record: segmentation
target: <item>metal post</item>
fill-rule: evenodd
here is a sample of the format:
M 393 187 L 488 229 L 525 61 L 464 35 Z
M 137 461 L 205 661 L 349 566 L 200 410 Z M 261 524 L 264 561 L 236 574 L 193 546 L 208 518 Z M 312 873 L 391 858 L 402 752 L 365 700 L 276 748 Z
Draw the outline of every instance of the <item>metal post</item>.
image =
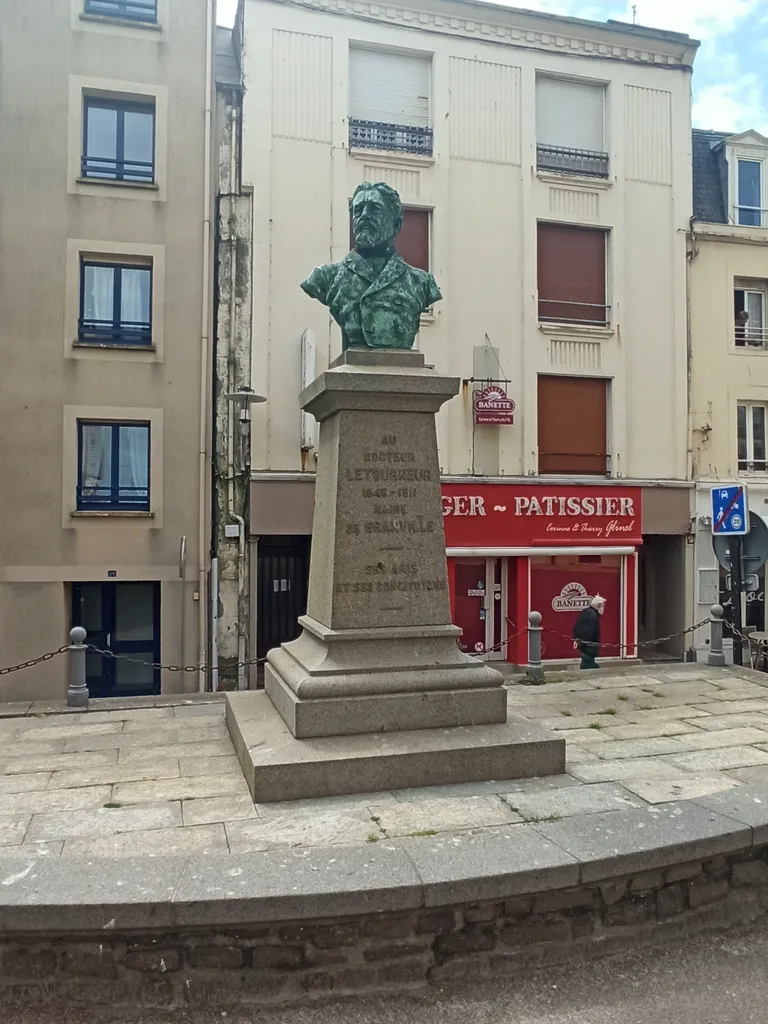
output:
M 87 708 L 89 701 L 89 693 L 86 683 L 86 657 L 87 647 L 85 643 L 87 634 L 85 629 L 81 627 L 74 627 L 70 632 L 71 643 L 69 648 L 70 654 L 69 658 L 70 676 L 67 694 L 67 705 L 70 707 Z
M 723 619 L 724 611 L 722 605 L 716 604 L 710 608 L 711 617 L 710 624 L 711 631 L 710 640 L 710 647 L 707 662 L 709 666 L 723 667 L 726 663 L 723 651 L 723 628 L 724 624 Z
M 542 617 L 540 613 L 533 611 L 528 615 L 528 664 L 526 668 L 526 674 L 533 682 L 542 683 L 544 675 L 543 670 L 541 652 Z
M 730 565 L 731 571 L 731 599 L 732 623 L 734 628 L 733 637 L 733 664 L 739 666 L 743 665 L 743 643 L 742 636 L 743 632 L 742 613 L 742 536 L 731 536 L 729 542 Z

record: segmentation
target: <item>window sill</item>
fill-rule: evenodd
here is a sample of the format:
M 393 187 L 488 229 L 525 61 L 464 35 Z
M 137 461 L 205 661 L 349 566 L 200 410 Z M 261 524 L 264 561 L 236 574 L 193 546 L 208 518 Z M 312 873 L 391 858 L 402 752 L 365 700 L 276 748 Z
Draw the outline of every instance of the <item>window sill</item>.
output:
M 353 159 L 366 161 L 373 158 L 379 163 L 395 166 L 405 164 L 411 167 L 416 166 L 426 167 L 434 165 L 436 161 L 434 155 L 426 155 L 404 151 L 382 150 L 359 147 L 349 147 L 348 152 Z
M 437 317 L 435 313 L 429 312 L 424 313 L 420 314 L 420 326 L 428 326 L 437 323 Z
M 732 353 L 741 356 L 764 356 L 768 355 L 768 349 L 765 345 L 745 346 L 737 346 L 733 345 L 731 349 Z
M 616 335 L 616 328 L 613 324 L 605 327 L 598 326 L 592 327 L 581 324 L 555 323 L 539 322 L 538 327 L 539 331 L 543 334 L 559 337 L 577 336 L 594 340 L 606 339 Z
M 137 189 L 147 191 L 159 191 L 159 185 L 155 182 L 122 181 L 108 178 L 84 177 L 77 177 L 76 181 L 78 185 L 95 186 L 105 187 L 120 189 Z
M 535 175 L 540 181 L 548 183 L 577 185 L 581 187 L 588 187 L 592 189 L 608 190 L 614 186 L 614 180 L 573 173 L 537 170 Z
M 155 345 L 136 345 L 116 343 L 106 343 L 86 342 L 75 340 L 71 343 L 74 350 L 75 349 L 105 351 L 118 350 L 116 351 L 147 352 L 153 353 L 157 351 Z
M 72 518 L 120 518 L 143 519 L 152 519 L 156 514 L 152 511 L 107 510 L 74 510 L 69 513 Z
M 84 12 L 78 16 L 81 21 L 126 27 L 157 32 L 163 32 L 162 26 L 157 22 L 143 21 L 137 19 L 123 18 Z

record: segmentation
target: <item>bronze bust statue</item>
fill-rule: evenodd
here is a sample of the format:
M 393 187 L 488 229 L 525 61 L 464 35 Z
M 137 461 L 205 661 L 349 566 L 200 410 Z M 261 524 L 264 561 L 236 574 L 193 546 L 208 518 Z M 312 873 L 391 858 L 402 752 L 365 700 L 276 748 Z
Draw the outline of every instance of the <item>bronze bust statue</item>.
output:
M 301 286 L 305 293 L 326 305 L 341 329 L 343 350 L 351 348 L 380 348 L 411 349 L 418 331 L 420 314 L 442 297 L 433 275 L 406 263 L 394 249 L 394 240 L 404 224 L 402 206 L 398 193 L 385 183 L 365 183 L 356 188 L 351 205 L 355 249 L 339 263 L 317 267 Z

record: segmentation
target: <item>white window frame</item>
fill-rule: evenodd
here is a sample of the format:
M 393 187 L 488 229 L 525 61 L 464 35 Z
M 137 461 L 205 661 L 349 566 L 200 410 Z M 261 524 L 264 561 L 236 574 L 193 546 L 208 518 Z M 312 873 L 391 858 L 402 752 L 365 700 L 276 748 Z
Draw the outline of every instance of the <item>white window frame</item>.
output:
M 762 402 L 744 401 L 737 404 L 737 463 L 739 473 L 756 473 L 765 474 L 768 470 L 768 430 L 768 405 Z M 763 447 L 766 454 L 766 460 L 760 460 L 759 465 L 755 467 L 754 450 L 754 418 L 751 413 L 754 408 L 760 408 L 764 411 L 763 430 Z M 738 458 L 738 411 L 743 408 L 746 410 L 746 437 L 747 457 L 745 461 Z
M 598 180 L 607 178 L 610 172 L 610 163 L 608 143 L 608 103 L 609 99 L 607 83 L 588 79 L 537 73 L 535 85 L 536 93 L 536 124 L 537 168 L 552 173 L 563 172 L 567 174 L 577 174 L 581 172 Z M 557 83 L 563 86 L 577 88 L 581 86 L 596 90 L 601 94 L 601 146 L 599 150 L 582 143 L 579 147 L 568 146 L 561 140 L 551 142 L 540 137 L 539 104 L 540 91 L 544 82 Z M 565 154 L 561 158 L 563 166 L 558 168 L 540 163 L 540 148 L 545 150 L 558 149 L 574 155 L 569 159 Z M 595 163 L 600 157 L 601 165 L 599 169 Z M 592 154 L 587 156 L 580 154 Z
M 760 350 L 765 351 L 768 347 L 768 326 L 766 322 L 766 313 L 768 309 L 768 282 L 735 278 L 734 283 L 734 296 L 737 291 L 742 291 L 746 295 L 756 296 L 760 299 L 761 313 L 761 326 L 750 325 L 749 321 L 741 328 L 735 322 L 734 327 L 734 341 L 735 347 L 752 351 Z
M 768 176 L 767 172 L 768 162 L 768 141 L 756 133 L 747 133 L 746 137 L 739 137 L 733 142 L 727 143 L 726 153 L 728 168 L 728 217 L 731 224 L 740 228 L 764 229 L 768 228 Z M 760 225 L 739 224 L 740 200 L 738 186 L 740 161 L 755 162 L 761 164 L 760 181 L 761 196 L 760 202 L 767 205 L 760 207 Z M 744 209 L 757 209 L 749 206 Z

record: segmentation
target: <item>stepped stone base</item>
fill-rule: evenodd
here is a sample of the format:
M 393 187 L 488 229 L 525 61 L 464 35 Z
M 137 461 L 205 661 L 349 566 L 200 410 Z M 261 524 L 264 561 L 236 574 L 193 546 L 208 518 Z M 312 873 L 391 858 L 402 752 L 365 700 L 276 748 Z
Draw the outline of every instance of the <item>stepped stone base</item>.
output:
M 506 780 L 560 774 L 565 771 L 565 741 L 520 719 L 497 724 L 296 739 L 265 692 L 227 693 L 227 725 L 252 796 L 257 803 L 479 781 Z

